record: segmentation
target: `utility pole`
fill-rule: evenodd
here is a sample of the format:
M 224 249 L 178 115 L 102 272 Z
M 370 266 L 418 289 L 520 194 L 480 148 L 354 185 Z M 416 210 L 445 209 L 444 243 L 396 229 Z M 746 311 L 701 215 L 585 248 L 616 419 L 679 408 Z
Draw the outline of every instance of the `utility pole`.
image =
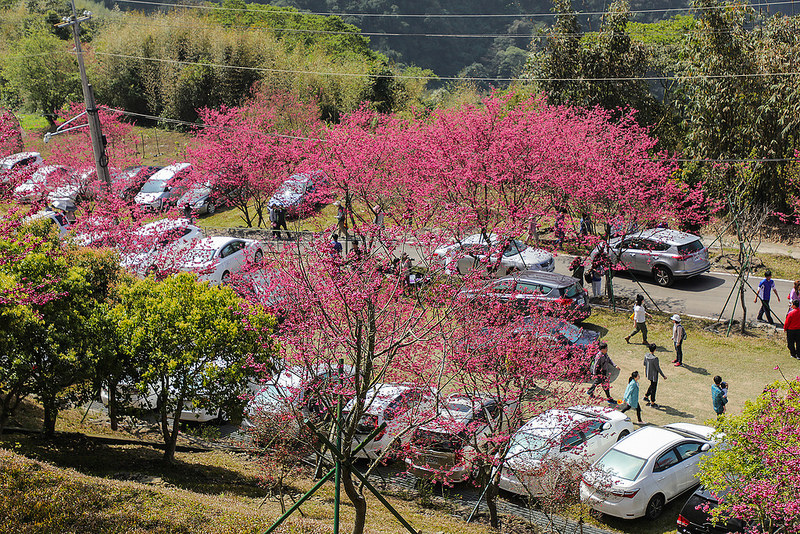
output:
M 88 124 L 98 179 L 103 181 L 110 188 L 111 181 L 108 169 L 108 158 L 105 152 L 105 139 L 102 134 L 99 116 L 92 87 L 88 82 L 84 64 L 80 39 L 80 23 L 91 18 L 91 12 L 84 12 L 84 16 L 79 19 L 76 10 L 74 0 L 70 0 L 72 11 L 72 18 L 65 18 L 63 23 L 56 25 L 58 27 L 71 26 L 74 38 L 78 64 L 80 73 L 85 104 Z

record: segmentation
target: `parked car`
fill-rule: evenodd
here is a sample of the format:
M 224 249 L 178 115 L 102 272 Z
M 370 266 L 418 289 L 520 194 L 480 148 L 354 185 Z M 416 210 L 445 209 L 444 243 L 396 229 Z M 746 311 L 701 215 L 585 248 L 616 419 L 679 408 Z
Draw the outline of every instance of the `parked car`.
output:
M 68 233 L 71 227 L 71 223 L 62 213 L 58 213 L 50 210 L 43 210 L 24 218 L 23 222 L 28 223 L 40 220 L 48 220 L 52 222 L 58 230 L 60 236 L 62 236 Z
M 710 270 L 708 250 L 702 243 L 699 236 L 671 229 L 654 228 L 612 239 L 608 243 L 608 255 L 612 262 L 619 262 L 632 272 L 652 275 L 658 285 L 666 287 L 671 286 L 676 279 L 687 279 L 701 274 Z M 598 253 L 599 249 L 592 252 L 592 258 Z
M 135 195 L 134 202 L 143 209 L 161 211 L 174 204 L 179 196 L 178 192 L 183 193 L 180 189 L 176 189 L 180 183 L 191 171 L 191 163 L 174 163 L 161 169 L 153 174 L 144 184 L 138 194 Z
M 238 273 L 249 262 L 260 263 L 263 257 L 263 252 L 257 240 L 219 236 L 204 238 L 198 241 L 188 250 L 184 253 L 178 264 L 178 270 L 189 271 L 198 273 L 198 280 L 202 281 L 206 280 L 214 284 L 226 284 L 232 274 Z
M 184 251 L 189 249 L 203 238 L 202 230 L 187 219 L 163 219 L 146 224 L 131 233 L 130 237 L 118 245 L 121 250 L 121 266 L 140 276 L 153 275 L 157 276 L 165 272 L 175 271 L 181 263 Z
M 296 217 L 301 216 L 304 212 L 313 208 L 319 201 L 317 197 L 319 186 L 325 183 L 325 177 L 321 171 L 312 172 L 292 175 L 281 184 L 270 199 L 268 205 L 271 207 L 283 207 L 286 211 L 288 216 Z
M 660 516 L 665 504 L 699 483 L 695 477 L 700 459 L 708 453 L 716 443 L 715 428 L 687 423 L 673 423 L 663 427 L 649 426 L 641 428 L 608 450 L 583 476 L 580 488 L 581 499 L 594 509 L 605 514 L 628 519 L 643 517 L 653 520 Z
M 498 300 L 502 302 L 514 302 L 523 310 L 542 303 L 557 303 L 569 308 L 569 318 L 574 321 L 580 321 L 587 318 L 591 313 L 588 295 L 577 279 L 565 275 L 540 271 L 529 270 L 512 274 L 486 283 L 483 287 L 476 289 L 466 288 L 460 292 L 460 297 L 472 300 Z
M 635 431 L 629 416 L 611 408 L 598 406 L 577 406 L 571 408 L 550 410 L 528 421 L 512 437 L 499 485 L 501 489 L 524 496 L 537 497 L 553 492 L 556 484 L 573 484 L 577 488 L 577 479 L 582 472 L 616 443 Z
M 89 168 L 79 171 L 73 172 L 65 181 L 54 188 L 48 193 L 47 198 L 49 203 L 63 207 L 73 206 L 78 202 L 82 200 L 90 200 L 95 198 L 99 192 L 101 187 L 97 180 L 97 173 L 95 168 Z
M 41 165 L 43 161 L 39 152 L 20 152 L 3 157 L 0 161 L 0 181 L 4 183 L 10 181 L 10 175 L 15 171 L 19 170 L 28 166 Z
M 14 197 L 20 202 L 34 202 L 43 201 L 52 190 L 67 183 L 71 176 L 71 172 L 68 168 L 58 165 L 51 165 L 38 168 L 27 181 L 17 186 L 14 191 Z
M 202 214 L 213 214 L 216 210 L 216 200 L 213 195 L 214 191 L 210 183 L 197 184 L 189 188 L 178 200 L 176 204 L 180 209 L 188 205 L 193 213 Z
M 415 430 L 411 439 L 410 453 L 405 460 L 411 473 L 420 478 L 457 483 L 466 481 L 471 477 L 473 470 L 473 463 L 478 454 L 490 452 L 489 438 L 497 431 L 506 427 L 505 419 L 501 417 L 502 405 L 489 394 L 469 396 L 462 394 L 452 394 L 441 405 L 436 418 Z
M 242 427 L 249 428 L 256 426 L 259 418 L 289 412 L 302 419 L 322 420 L 327 418 L 330 409 L 336 406 L 328 406 L 318 392 L 326 383 L 339 380 L 339 373 L 337 368 L 326 363 L 322 363 L 310 368 L 295 366 L 279 371 L 264 385 L 251 384 L 251 389 L 255 389 L 253 397 L 246 407 Z M 342 380 L 350 380 L 354 374 L 352 366 L 344 366 Z
M 117 399 L 118 405 L 150 412 L 158 410 L 158 394 L 159 390 L 151 386 L 146 389 L 146 394 L 130 384 L 119 384 L 117 388 Z M 196 407 L 192 400 L 186 400 L 179 416 L 179 421 L 184 422 L 205 423 L 215 421 L 220 421 L 225 418 L 225 414 L 219 409 L 207 409 Z M 100 400 L 107 407 L 109 402 L 109 390 L 103 387 L 100 392 Z M 174 417 L 174 412 L 168 412 L 168 417 Z
M 514 239 L 506 239 L 503 243 L 500 237 L 495 234 L 490 234 L 488 244 L 482 234 L 475 234 L 448 245 L 437 248 L 434 252 L 434 257 L 444 263 L 445 272 L 451 275 L 455 272 L 465 274 L 476 268 L 483 266 L 494 276 L 499 277 L 518 271 L 533 270 L 552 272 L 555 267 L 553 255 L 545 250 L 529 247 L 521 241 Z
M 112 189 L 116 196 L 128 201 L 134 198 L 140 191 L 146 182 L 157 172 L 163 167 L 153 166 L 130 166 L 113 175 L 112 184 Z
M 677 528 L 678 534 L 717 534 L 740 533 L 748 532 L 750 526 L 746 522 L 736 518 L 728 518 L 716 523 L 712 523 L 711 511 L 725 498 L 726 492 L 716 495 L 701 485 L 689 498 L 682 508 L 677 520 Z
M 385 422 L 388 426 L 357 453 L 355 457 L 377 459 L 388 449 L 385 458 L 391 460 L 398 459 L 411 438 L 412 432 L 403 432 L 411 426 L 419 424 L 434 416 L 435 402 L 435 392 L 410 385 L 384 384 L 377 384 L 367 392 L 365 399 L 365 412 L 358 423 L 352 446 L 356 447 L 373 431 Z M 345 418 L 354 409 L 354 399 L 345 406 Z

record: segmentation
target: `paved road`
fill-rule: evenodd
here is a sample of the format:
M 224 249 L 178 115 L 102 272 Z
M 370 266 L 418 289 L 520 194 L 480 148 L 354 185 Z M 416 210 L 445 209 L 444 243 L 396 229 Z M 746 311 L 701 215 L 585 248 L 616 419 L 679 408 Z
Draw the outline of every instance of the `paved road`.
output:
M 736 276 L 718 272 L 710 272 L 688 280 L 677 280 L 671 288 L 663 288 L 657 285 L 648 277 L 637 277 L 641 284 L 641 288 L 629 273 L 621 273 L 613 279 L 615 294 L 633 298 L 644 289 L 663 312 L 718 318 L 728 297 L 735 286 Z M 777 311 L 778 318 L 782 321 L 787 310 L 786 298 L 792 286 L 790 281 L 776 280 L 776 288 L 781 300 L 779 304 L 772 294 L 772 308 Z M 748 320 L 755 320 L 761 305 L 752 303 L 756 295 L 748 289 L 746 299 Z M 564 255 L 556 258 L 556 273 L 570 274 L 567 267 L 572 257 Z M 734 298 L 732 297 L 723 315 L 723 319 L 730 319 Z M 748 282 L 755 289 L 763 277 L 750 277 Z M 741 304 L 737 303 L 734 315 L 736 319 L 741 319 Z

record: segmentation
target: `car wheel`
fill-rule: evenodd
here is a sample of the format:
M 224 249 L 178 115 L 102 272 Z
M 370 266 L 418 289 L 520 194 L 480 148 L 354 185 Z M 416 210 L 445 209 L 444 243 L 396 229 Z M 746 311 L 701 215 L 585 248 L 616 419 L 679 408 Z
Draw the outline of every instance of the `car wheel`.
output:
M 618 437 L 618 442 L 620 441 L 629 435 L 629 431 L 626 429 L 621 432 Z
M 216 208 L 214 202 L 210 201 L 209 201 L 207 205 L 207 214 L 209 215 L 213 215 L 215 212 Z
M 225 285 L 229 285 L 228 284 L 230 280 L 230 272 L 228 271 L 224 271 L 221 277 L 221 284 Z
M 662 512 L 663 513 L 665 501 L 664 497 L 660 494 L 656 494 L 649 501 L 645 512 L 645 516 L 647 519 L 654 520 L 661 516 Z
M 657 266 L 653 268 L 653 274 L 655 282 L 660 286 L 664 287 L 668 287 L 672 285 L 674 278 L 672 272 L 668 268 L 661 266 Z
M 261 249 L 260 249 L 256 251 L 254 255 L 254 262 L 256 263 L 260 263 L 263 259 L 263 253 Z

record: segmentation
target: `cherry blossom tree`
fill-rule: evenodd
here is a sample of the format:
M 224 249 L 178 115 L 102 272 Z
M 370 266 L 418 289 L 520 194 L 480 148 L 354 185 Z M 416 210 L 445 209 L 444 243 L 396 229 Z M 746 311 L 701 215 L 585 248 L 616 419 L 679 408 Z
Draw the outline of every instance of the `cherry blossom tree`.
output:
M 9 109 L 0 109 L 0 157 L 22 151 L 24 147 L 22 137 L 22 133 L 19 122 L 15 115 Z

